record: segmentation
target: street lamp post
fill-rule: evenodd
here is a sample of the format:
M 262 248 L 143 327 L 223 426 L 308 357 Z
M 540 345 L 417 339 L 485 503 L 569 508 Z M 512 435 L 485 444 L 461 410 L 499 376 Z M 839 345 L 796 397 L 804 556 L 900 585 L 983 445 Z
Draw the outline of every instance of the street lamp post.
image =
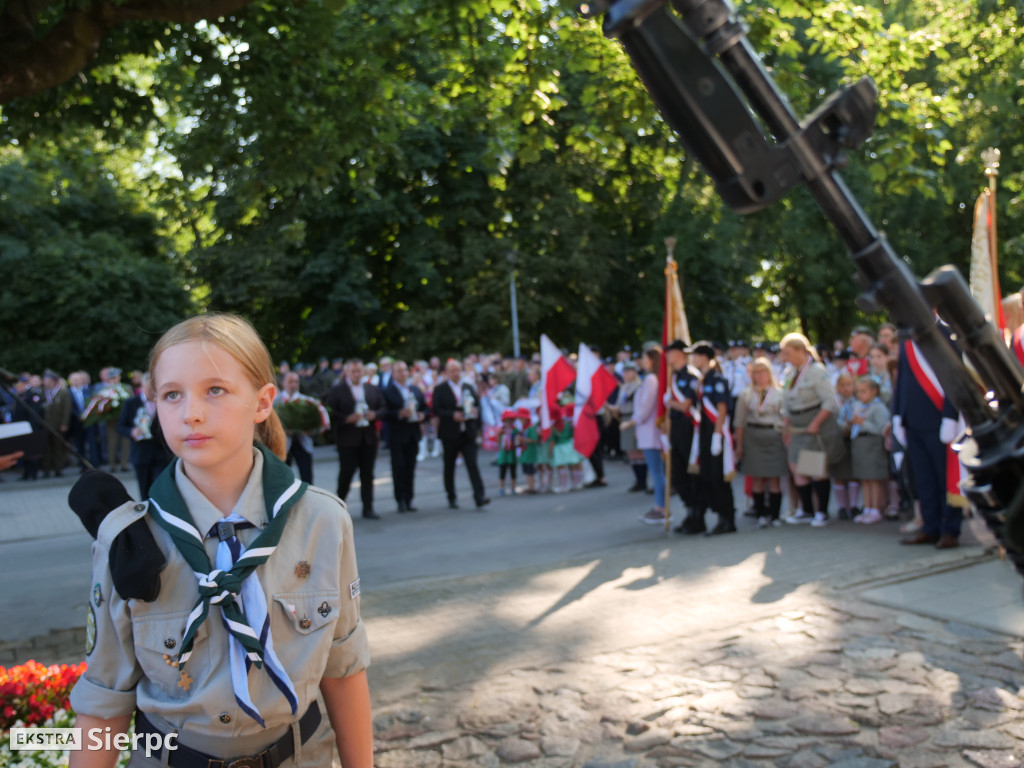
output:
M 515 358 L 519 358 L 520 354 L 520 347 L 518 317 L 515 273 L 516 253 L 514 250 L 507 253 L 507 258 L 510 264 L 510 293 L 511 313 L 513 340 L 513 354 Z

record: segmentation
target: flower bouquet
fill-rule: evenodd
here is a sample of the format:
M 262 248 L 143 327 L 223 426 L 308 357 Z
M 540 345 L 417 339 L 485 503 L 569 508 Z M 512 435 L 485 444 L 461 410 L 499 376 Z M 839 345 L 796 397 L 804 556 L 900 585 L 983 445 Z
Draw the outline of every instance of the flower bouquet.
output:
M 106 387 L 92 396 L 82 413 L 81 419 L 85 426 L 115 421 L 119 419 L 124 402 L 129 396 L 121 389 L 117 387 Z
M 324 426 L 321 414 L 321 406 L 314 399 L 296 399 L 275 405 L 275 409 L 286 432 L 307 432 L 320 430 Z

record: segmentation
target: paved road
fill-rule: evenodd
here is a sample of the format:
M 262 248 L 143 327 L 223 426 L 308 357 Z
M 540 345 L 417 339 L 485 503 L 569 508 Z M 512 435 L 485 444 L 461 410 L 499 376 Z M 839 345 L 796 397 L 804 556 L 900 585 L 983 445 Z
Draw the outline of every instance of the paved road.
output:
M 661 534 L 635 518 L 652 499 L 612 487 L 562 495 L 497 497 L 495 469 L 484 463 L 485 477 L 491 487 L 492 503 L 482 512 L 475 511 L 464 469 L 457 474 L 462 510 L 449 510 L 443 488 L 440 459 L 428 459 L 417 466 L 417 513 L 398 515 L 393 501 L 387 455 L 378 460 L 375 492 L 381 521 L 362 520 L 358 484 L 350 491 L 363 593 L 407 582 L 478 575 L 520 567 L 550 564 L 628 542 L 643 541 Z M 56 630 L 84 625 L 91 559 L 88 535 L 65 504 L 72 477 L 31 484 L 4 482 L 0 487 L 0 573 L 7 588 L 3 603 L 5 620 L 0 628 L 0 646 Z M 328 489 L 336 484 L 337 466 L 333 454 L 320 450 L 314 479 Z M 612 486 L 627 487 L 626 467 L 613 463 L 609 468 Z M 138 491 L 132 477 L 121 475 L 131 493 Z M 39 563 L 48 563 L 41 579 Z

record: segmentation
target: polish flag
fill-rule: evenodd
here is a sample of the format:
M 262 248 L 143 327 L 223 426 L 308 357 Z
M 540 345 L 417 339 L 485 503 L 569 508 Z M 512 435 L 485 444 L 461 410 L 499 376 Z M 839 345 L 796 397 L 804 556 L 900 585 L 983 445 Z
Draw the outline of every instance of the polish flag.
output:
M 576 372 L 552 341 L 546 335 L 542 334 L 541 339 L 541 364 L 542 372 L 541 385 L 540 422 L 542 439 L 550 434 L 552 423 L 551 413 L 553 406 L 557 406 L 557 398 L 560 393 L 573 383 L 576 377 Z
M 597 413 L 618 385 L 617 379 L 604 368 L 601 361 L 586 344 L 581 343 L 579 348 L 573 422 L 574 426 L 574 448 L 583 456 L 588 458 L 592 455 L 600 440 L 600 431 L 597 421 Z

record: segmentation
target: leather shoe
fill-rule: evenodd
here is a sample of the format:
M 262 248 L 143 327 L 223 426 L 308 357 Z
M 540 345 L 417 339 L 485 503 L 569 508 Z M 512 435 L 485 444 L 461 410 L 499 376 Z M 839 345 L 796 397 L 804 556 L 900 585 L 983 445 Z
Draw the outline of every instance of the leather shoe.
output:
M 408 511 L 408 508 L 405 502 L 398 502 L 398 507 L 397 511 L 400 513 L 404 513 Z
M 479 509 L 484 507 L 490 503 L 490 499 L 486 497 L 476 500 L 476 507 Z
M 381 519 L 381 516 L 372 510 L 364 511 L 363 510 L 362 517 L 366 519 Z
M 607 486 L 607 482 L 602 478 L 600 479 L 596 479 L 586 484 L 586 487 L 590 488 L 594 488 L 603 487 Z
M 449 500 L 449 508 L 455 510 L 459 509 L 459 507 L 456 501 L 454 500 Z
M 958 537 L 948 534 L 943 534 L 935 544 L 936 549 L 946 549 L 957 548 L 959 545 Z
M 707 529 L 703 522 L 699 522 L 694 518 L 685 518 L 679 525 L 674 528 L 675 532 L 686 535 L 695 535 L 705 533 Z
M 706 532 L 705 535 L 707 537 L 724 534 L 737 532 L 737 529 L 734 523 L 727 521 L 721 521 L 711 530 Z
M 418 508 L 414 507 L 411 503 L 407 503 L 406 506 L 406 512 L 410 512 L 410 513 L 418 511 Z
M 900 543 L 904 545 L 911 545 L 934 544 L 939 540 L 937 538 L 922 531 L 920 531 L 911 536 L 901 539 Z

